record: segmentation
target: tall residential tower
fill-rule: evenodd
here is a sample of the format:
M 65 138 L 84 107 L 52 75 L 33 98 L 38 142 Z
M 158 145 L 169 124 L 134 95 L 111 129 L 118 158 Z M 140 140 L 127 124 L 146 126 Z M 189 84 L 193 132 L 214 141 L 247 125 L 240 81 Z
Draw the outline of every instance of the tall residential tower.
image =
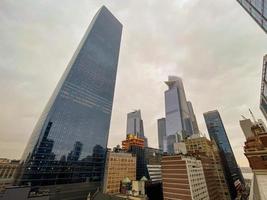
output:
M 99 187 L 103 177 L 105 157 L 110 124 L 117 69 L 121 38 L 122 30 L 122 25 L 104 5 L 96 14 L 80 43 L 76 51 L 59 82 L 34 129 L 30 139 L 21 159 L 21 165 L 17 175 L 16 184 L 21 185 L 26 185 L 39 186 L 65 184 L 86 182 L 91 184 L 92 188 Z

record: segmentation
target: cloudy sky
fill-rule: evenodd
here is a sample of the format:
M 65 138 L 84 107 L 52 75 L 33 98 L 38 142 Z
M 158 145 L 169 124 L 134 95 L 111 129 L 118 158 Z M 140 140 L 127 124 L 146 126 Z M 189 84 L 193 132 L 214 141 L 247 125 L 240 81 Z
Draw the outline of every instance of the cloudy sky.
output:
M 90 0 L 47 0 L 43 1 L 25 0 L 0 0 L 0 7 L 0 153 L 0 157 L 20 158 L 36 122 L 93 16 L 102 4 L 106 5 L 122 23 L 124 27 L 117 78 L 116 88 L 109 140 L 109 147 L 114 146 L 125 137 L 126 121 L 126 113 L 141 108 L 145 129 L 145 133 L 149 140 L 149 145 L 157 148 L 157 119 L 164 116 L 164 92 L 167 88 L 163 81 L 170 75 L 177 75 L 183 78 L 187 99 L 192 101 L 201 131 L 207 133 L 202 113 L 217 108 L 220 112 L 238 162 L 242 166 L 248 166 L 247 161 L 243 154 L 243 147 L 244 137 L 239 126 L 239 121 L 241 113 L 249 117 L 248 108 L 252 109 L 258 118 L 264 118 L 259 110 L 259 99 L 262 59 L 263 55 L 267 52 L 267 38 L 265 34 L 235 0 L 145 0 L 141 1 L 133 0 L 114 0 L 110 1 Z

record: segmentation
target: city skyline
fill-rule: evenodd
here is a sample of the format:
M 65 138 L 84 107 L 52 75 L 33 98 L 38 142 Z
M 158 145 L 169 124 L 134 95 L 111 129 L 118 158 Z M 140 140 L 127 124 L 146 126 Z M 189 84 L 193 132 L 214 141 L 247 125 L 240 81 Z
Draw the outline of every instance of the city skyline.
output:
M 262 58 L 266 51 L 267 41 L 263 32 L 235 1 L 213 3 L 209 1 L 203 4 L 195 0 L 178 3 L 153 3 L 146 1 L 141 3 L 130 1 L 132 6 L 127 7 L 126 3 L 119 4 L 110 3 L 106 6 L 121 20 L 127 30 L 124 34 L 120 65 L 126 69 L 119 69 L 119 78 L 116 89 L 109 141 L 109 147 L 114 146 L 125 137 L 126 114 L 131 110 L 138 108 L 142 109 L 145 131 L 150 146 L 157 147 L 157 119 L 164 116 L 164 100 L 163 93 L 166 87 L 162 82 L 170 75 L 182 76 L 187 97 L 193 102 L 196 115 L 201 131 L 207 133 L 202 115 L 206 111 L 215 109 L 219 110 L 225 122 L 225 126 L 238 162 L 241 166 L 247 166 L 247 161 L 243 154 L 243 146 L 244 138 L 238 123 L 241 114 L 246 114 L 249 106 L 258 118 L 263 118 L 259 110 L 259 98 Z M 0 131 L 2 139 L 0 145 L 1 157 L 20 158 L 24 148 L 35 124 L 47 100 L 51 94 L 69 59 L 94 13 L 102 4 L 95 1 L 91 3 L 82 0 L 79 6 L 68 2 L 69 5 L 82 10 L 76 17 L 68 16 L 70 10 L 56 6 L 52 3 L 43 8 L 43 4 L 35 2 L 27 9 L 27 4 L 18 6 L 11 2 L 5 1 L 0 3 L 4 8 L 0 18 L 3 25 L 1 29 L 3 49 L 0 54 L 4 57 L 0 65 L 1 75 L 0 79 L 2 99 L 0 101 L 2 112 L 0 116 Z M 198 21 L 202 26 L 193 21 L 187 24 L 191 19 L 202 17 L 203 22 L 212 22 L 214 27 L 209 30 L 209 26 Z M 133 13 L 139 10 L 143 4 L 148 5 L 137 19 L 133 19 Z M 197 5 L 209 10 L 211 14 L 205 14 L 197 10 Z M 227 30 L 220 29 L 219 24 L 225 25 L 235 18 L 235 23 L 230 23 Z M 224 16 L 227 10 L 234 6 L 229 15 Z M 144 25 L 138 23 L 140 18 L 144 17 Z M 41 9 L 48 9 L 49 13 L 39 12 Z M 179 22 L 168 18 L 179 18 Z M 201 52 L 204 47 L 211 50 Z M 33 10 L 32 14 L 27 14 L 29 9 Z M 10 12 L 20 8 L 20 12 L 14 12 Z M 22 19 L 24 26 L 18 25 Z M 164 9 L 156 16 L 160 8 Z M 66 29 L 71 32 L 64 35 Z M 11 33 L 21 33 L 15 36 Z M 252 41 L 247 38 L 257 38 Z M 213 7 L 217 13 L 211 11 Z M 237 18 L 241 14 L 243 19 Z M 245 30 L 239 32 L 240 27 Z M 137 30 L 144 30 L 141 34 Z M 145 11 L 150 14 L 146 16 Z M 132 77 L 135 72 L 136 76 Z

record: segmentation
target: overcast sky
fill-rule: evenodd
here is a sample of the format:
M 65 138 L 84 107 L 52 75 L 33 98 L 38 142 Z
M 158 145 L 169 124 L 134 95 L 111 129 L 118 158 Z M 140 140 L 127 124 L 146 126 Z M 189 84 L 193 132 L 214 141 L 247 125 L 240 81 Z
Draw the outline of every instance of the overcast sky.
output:
M 264 32 L 259 27 L 235 0 L 170 0 L 166 1 L 158 0 L 114 0 L 110 1 L 90 0 L 47 0 L 43 1 L 27 0 L 0 0 L 0 135 L 0 157 L 20 158 L 36 122 L 95 13 L 104 3 L 122 23 L 124 27 L 117 78 L 116 88 L 109 140 L 110 148 L 125 138 L 126 124 L 126 113 L 137 109 L 141 109 L 144 122 L 145 134 L 148 138 L 150 146 L 157 147 L 157 119 L 164 116 L 164 91 L 168 88 L 164 83 L 169 75 L 177 75 L 183 79 L 187 97 L 193 104 L 201 131 L 208 135 L 203 117 L 203 113 L 210 110 L 218 109 L 221 114 L 229 138 L 238 162 L 242 166 L 248 166 L 247 160 L 243 155 L 244 136 L 239 126 L 240 114 L 249 116 L 248 107 L 253 110 L 257 118 L 264 118 L 259 110 L 259 98 L 262 62 L 262 58 L 267 51 L 267 38 Z

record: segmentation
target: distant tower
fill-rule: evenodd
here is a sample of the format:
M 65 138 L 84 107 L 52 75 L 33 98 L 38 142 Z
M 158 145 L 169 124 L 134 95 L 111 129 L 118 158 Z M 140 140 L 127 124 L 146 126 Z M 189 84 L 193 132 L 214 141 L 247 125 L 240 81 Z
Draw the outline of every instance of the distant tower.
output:
M 237 194 L 236 191 L 235 185 L 235 181 L 238 181 L 238 178 L 242 183 L 244 179 L 241 172 L 239 167 L 238 166 L 231 146 L 227 135 L 220 115 L 218 111 L 214 110 L 215 111 L 211 111 L 204 113 L 204 117 L 210 138 L 215 141 L 219 149 L 221 156 L 222 162 L 224 167 L 224 171 L 226 179 L 232 199 L 235 199 Z
M 160 118 L 162 119 L 158 119 L 157 123 L 158 127 L 158 139 L 159 149 L 162 150 L 163 150 L 164 144 L 164 140 L 166 140 L 166 119 L 164 118 Z
M 198 130 L 197 124 L 191 103 L 187 101 L 182 80 L 181 78 L 174 76 L 169 76 L 168 81 L 165 82 L 169 87 L 167 91 L 165 91 L 165 103 L 166 125 L 166 141 L 164 147 L 164 151 L 170 153 L 174 152 L 173 148 L 173 144 L 178 140 L 182 140 L 182 139 L 192 135 L 194 133 L 194 129 Z M 192 124 L 194 120 L 195 125 Z
M 96 14 L 91 23 L 51 97 L 34 129 L 30 139 L 21 159 L 21 170 L 17 172 L 16 184 L 21 185 L 43 186 L 50 185 L 68 184 L 85 182 L 91 185 L 86 190 L 92 190 L 100 186 L 102 181 L 104 169 L 105 157 L 109 131 L 112 108 L 118 61 L 122 30 L 122 25 L 104 5 Z
M 127 121 L 126 136 L 126 138 L 129 134 L 137 136 L 139 138 L 140 138 L 144 139 L 146 148 L 148 146 L 148 142 L 146 137 L 144 135 L 144 130 L 143 121 L 141 115 L 141 110 L 138 110 L 131 112 L 127 114 Z

